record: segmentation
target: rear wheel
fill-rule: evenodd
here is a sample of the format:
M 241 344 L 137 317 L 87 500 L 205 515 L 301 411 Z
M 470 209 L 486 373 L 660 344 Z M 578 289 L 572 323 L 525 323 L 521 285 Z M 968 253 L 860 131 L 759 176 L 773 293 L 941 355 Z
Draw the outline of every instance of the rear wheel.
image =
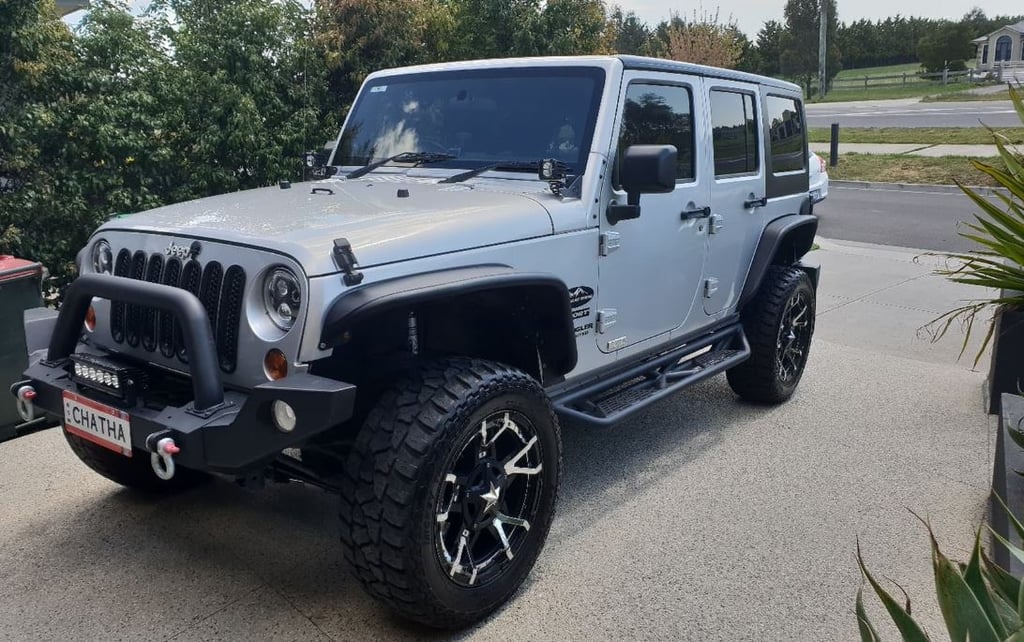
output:
M 742 313 L 743 326 L 751 347 L 751 358 L 727 372 L 727 379 L 733 390 L 743 399 L 757 403 L 776 404 L 784 402 L 792 396 L 802 376 L 808 357 L 815 324 L 816 294 L 808 275 L 797 267 L 773 266 L 766 275 L 757 296 Z
M 452 359 L 421 367 L 385 392 L 361 429 L 346 467 L 341 503 L 342 541 L 356 576 L 370 593 L 404 616 L 430 626 L 453 629 L 478 621 L 503 604 L 521 585 L 541 551 L 553 516 L 560 475 L 560 429 L 543 389 L 530 376 L 502 364 L 470 359 Z
M 159 495 L 175 493 L 191 488 L 208 480 L 209 476 L 203 473 L 178 466 L 174 476 L 169 480 L 164 480 L 156 476 L 152 469 L 150 453 L 135 449 L 131 458 L 98 445 L 62 429 L 63 434 L 75 455 L 92 470 L 104 477 L 123 486 L 148 494 Z

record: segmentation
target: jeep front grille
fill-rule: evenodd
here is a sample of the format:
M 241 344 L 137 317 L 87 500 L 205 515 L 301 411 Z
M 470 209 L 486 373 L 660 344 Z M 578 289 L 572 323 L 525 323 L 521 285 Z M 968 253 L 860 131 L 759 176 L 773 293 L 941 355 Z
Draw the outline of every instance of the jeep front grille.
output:
M 183 262 L 175 257 L 165 259 L 160 253 L 147 256 L 144 252 L 121 249 L 117 256 L 114 268 L 114 275 L 177 287 L 190 292 L 198 298 L 206 310 L 216 342 L 220 368 L 227 373 L 234 372 L 237 365 L 239 328 L 246 277 L 245 270 L 236 264 L 225 269 L 218 261 L 211 261 L 202 266 L 195 258 Z M 184 363 L 188 361 L 180 327 L 170 314 L 136 304 L 114 301 L 111 305 L 110 325 L 113 341 L 133 347 L 141 346 L 147 352 L 159 351 L 164 357 L 171 358 L 175 356 Z

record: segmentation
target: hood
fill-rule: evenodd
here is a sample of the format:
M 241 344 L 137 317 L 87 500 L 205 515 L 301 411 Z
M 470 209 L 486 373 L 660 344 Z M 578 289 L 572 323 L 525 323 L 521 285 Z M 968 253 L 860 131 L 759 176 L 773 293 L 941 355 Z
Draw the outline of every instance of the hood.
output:
M 123 230 L 252 245 L 281 252 L 296 258 L 309 276 L 338 272 L 332 255 L 334 238 L 347 238 L 362 269 L 376 265 L 533 238 L 554 233 L 550 214 L 539 202 L 526 195 L 506 192 L 473 184 L 440 185 L 435 180 L 383 175 L 359 180 L 338 179 L 297 184 L 286 190 L 277 187 L 238 192 L 167 206 L 109 221 L 100 230 Z

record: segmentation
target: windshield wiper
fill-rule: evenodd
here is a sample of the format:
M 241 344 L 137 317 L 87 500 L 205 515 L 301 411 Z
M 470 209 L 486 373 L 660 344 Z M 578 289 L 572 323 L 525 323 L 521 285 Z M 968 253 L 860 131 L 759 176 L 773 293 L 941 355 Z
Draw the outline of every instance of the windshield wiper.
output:
M 371 163 L 346 174 L 345 179 L 354 179 L 359 178 L 389 163 L 393 162 L 412 163 L 416 166 L 426 163 L 430 163 L 439 162 L 456 158 L 454 154 L 428 152 L 404 152 L 387 158 L 377 161 Z
M 485 172 L 495 170 L 539 170 L 539 162 L 535 161 L 498 161 L 493 163 L 489 164 L 451 176 L 441 181 L 440 184 L 446 184 L 459 183 L 477 176 Z

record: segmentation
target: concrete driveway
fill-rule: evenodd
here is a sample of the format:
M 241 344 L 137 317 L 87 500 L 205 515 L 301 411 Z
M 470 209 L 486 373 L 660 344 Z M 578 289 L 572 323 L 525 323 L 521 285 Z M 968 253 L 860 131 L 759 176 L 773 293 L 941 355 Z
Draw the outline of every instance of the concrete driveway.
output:
M 984 510 L 990 475 L 994 424 L 982 411 L 982 375 L 955 361 L 956 339 L 934 346 L 916 338 L 916 328 L 972 293 L 945 283 L 909 252 L 824 240 L 812 256 L 824 265 L 817 335 L 808 369 L 797 396 L 783 408 L 763 409 L 736 402 L 723 379 L 707 382 L 613 430 L 564 429 L 565 475 L 559 510 L 547 547 L 528 583 L 509 606 L 465 637 L 488 639 L 854 640 L 853 599 L 861 581 L 853 555 L 858 537 L 871 568 L 898 581 L 915 597 L 915 611 L 934 635 L 943 629 L 933 601 L 927 532 L 906 509 L 928 516 L 949 554 L 964 555 Z M 319 491 L 291 484 L 254 494 L 223 483 L 171 500 L 148 502 L 93 475 L 71 455 L 59 434 L 51 430 L 0 448 L 0 639 L 263 640 L 357 640 L 426 637 L 430 633 L 397 621 L 367 598 L 348 575 L 338 548 L 334 499 Z

